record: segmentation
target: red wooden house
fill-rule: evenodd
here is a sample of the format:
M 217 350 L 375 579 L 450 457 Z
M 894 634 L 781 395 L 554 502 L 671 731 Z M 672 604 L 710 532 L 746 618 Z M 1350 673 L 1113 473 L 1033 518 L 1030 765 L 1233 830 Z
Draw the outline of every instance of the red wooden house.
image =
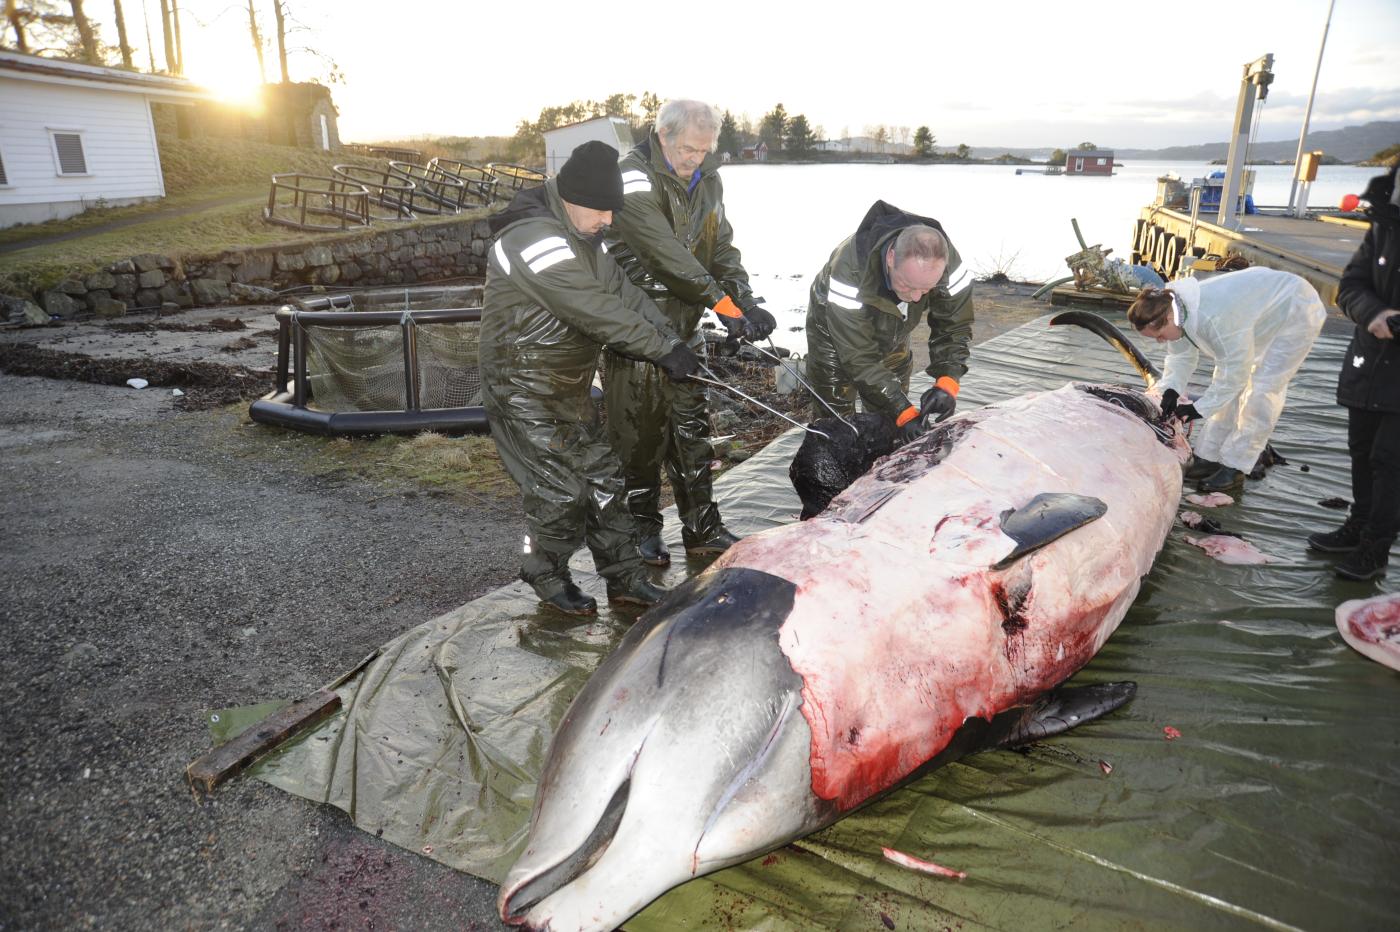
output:
M 1095 150 L 1071 150 L 1066 154 L 1065 173 L 1069 175 L 1112 175 L 1114 163 L 1114 150 L 1093 149 Z

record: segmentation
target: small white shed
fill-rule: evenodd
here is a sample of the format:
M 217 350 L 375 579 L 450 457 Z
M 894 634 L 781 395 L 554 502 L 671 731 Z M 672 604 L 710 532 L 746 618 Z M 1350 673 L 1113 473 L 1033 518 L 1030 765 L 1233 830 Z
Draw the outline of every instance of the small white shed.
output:
M 0 50 L 0 228 L 72 216 L 100 203 L 111 207 L 164 197 L 165 191 L 151 110 L 151 103 L 189 104 L 211 96 L 186 80 L 101 67 Z
M 625 155 L 633 146 L 632 134 L 627 119 L 620 117 L 600 117 L 543 132 L 546 151 L 545 170 L 547 175 L 554 176 L 568 159 L 576 147 L 586 142 L 594 140 L 602 141 L 618 150 L 620 156 Z

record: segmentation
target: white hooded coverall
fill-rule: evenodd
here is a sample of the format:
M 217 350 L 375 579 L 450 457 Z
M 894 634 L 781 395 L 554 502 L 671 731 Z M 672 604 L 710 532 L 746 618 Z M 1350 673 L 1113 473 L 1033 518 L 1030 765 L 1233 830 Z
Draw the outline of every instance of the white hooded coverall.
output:
M 1255 267 L 1203 280 L 1188 278 L 1169 283 L 1181 303 L 1184 337 L 1169 344 L 1161 386 L 1183 395 L 1202 350 L 1215 361 L 1209 388 L 1193 404 L 1204 420 L 1193 433 L 1192 444 L 1197 457 L 1249 473 L 1263 450 L 1284 407 L 1288 383 L 1304 361 L 1326 317 L 1326 309 L 1314 287 L 1297 275 L 1261 267 Z

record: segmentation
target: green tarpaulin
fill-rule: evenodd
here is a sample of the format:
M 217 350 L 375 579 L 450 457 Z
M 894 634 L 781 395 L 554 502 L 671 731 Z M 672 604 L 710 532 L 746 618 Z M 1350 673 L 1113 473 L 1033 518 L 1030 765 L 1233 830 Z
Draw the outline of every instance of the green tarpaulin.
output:
M 1346 647 L 1332 622 L 1334 605 L 1377 590 L 1334 580 L 1327 562 L 1304 551 L 1306 533 L 1341 521 L 1318 500 L 1348 495 L 1344 415 L 1332 395 L 1350 325 L 1332 320 L 1294 384 L 1274 444 L 1290 460 L 1213 516 L 1278 561 L 1264 566 L 1224 565 L 1183 541 L 1184 528 L 1174 529 L 1131 612 L 1077 682 L 1135 680 L 1138 697 L 1118 712 L 1023 752 L 987 752 L 941 769 L 814 836 L 744 865 L 693 881 L 667 894 L 626 925 L 630 929 L 1230 928 L 1251 926 L 1355 929 L 1400 927 L 1400 676 Z M 465 871 L 499 882 L 522 842 L 539 768 L 555 723 L 597 663 L 619 639 L 632 617 L 607 611 L 586 623 L 540 614 L 528 588 L 511 585 L 401 635 L 341 690 L 346 710 L 258 765 L 257 776 L 290 792 L 343 808 L 362 829 Z M 1046 317 L 977 346 L 959 401 L 964 408 L 1077 380 L 1129 383 L 1136 377 L 1117 353 L 1083 329 L 1048 326 Z M 795 430 L 723 477 L 717 485 L 727 522 L 742 534 L 795 520 L 799 506 L 786 472 L 800 437 Z M 968 873 L 963 881 L 916 874 L 881 859 L 885 845 Z M 601 586 L 584 554 L 574 564 L 580 582 L 603 602 Z M 666 576 L 671 585 L 699 567 L 679 559 Z

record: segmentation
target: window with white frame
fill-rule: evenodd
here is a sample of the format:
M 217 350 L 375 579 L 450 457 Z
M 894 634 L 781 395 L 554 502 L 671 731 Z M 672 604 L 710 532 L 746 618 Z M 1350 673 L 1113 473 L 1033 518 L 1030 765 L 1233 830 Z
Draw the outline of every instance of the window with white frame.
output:
M 89 173 L 83 145 L 82 134 L 76 130 L 50 130 L 54 153 L 59 175 L 85 175 Z
M 5 187 L 9 185 L 4 160 L 3 147 L 0 147 L 0 187 Z
M 1106 158 L 1097 158 L 1096 163 L 1098 166 L 1102 166 L 1106 164 Z

